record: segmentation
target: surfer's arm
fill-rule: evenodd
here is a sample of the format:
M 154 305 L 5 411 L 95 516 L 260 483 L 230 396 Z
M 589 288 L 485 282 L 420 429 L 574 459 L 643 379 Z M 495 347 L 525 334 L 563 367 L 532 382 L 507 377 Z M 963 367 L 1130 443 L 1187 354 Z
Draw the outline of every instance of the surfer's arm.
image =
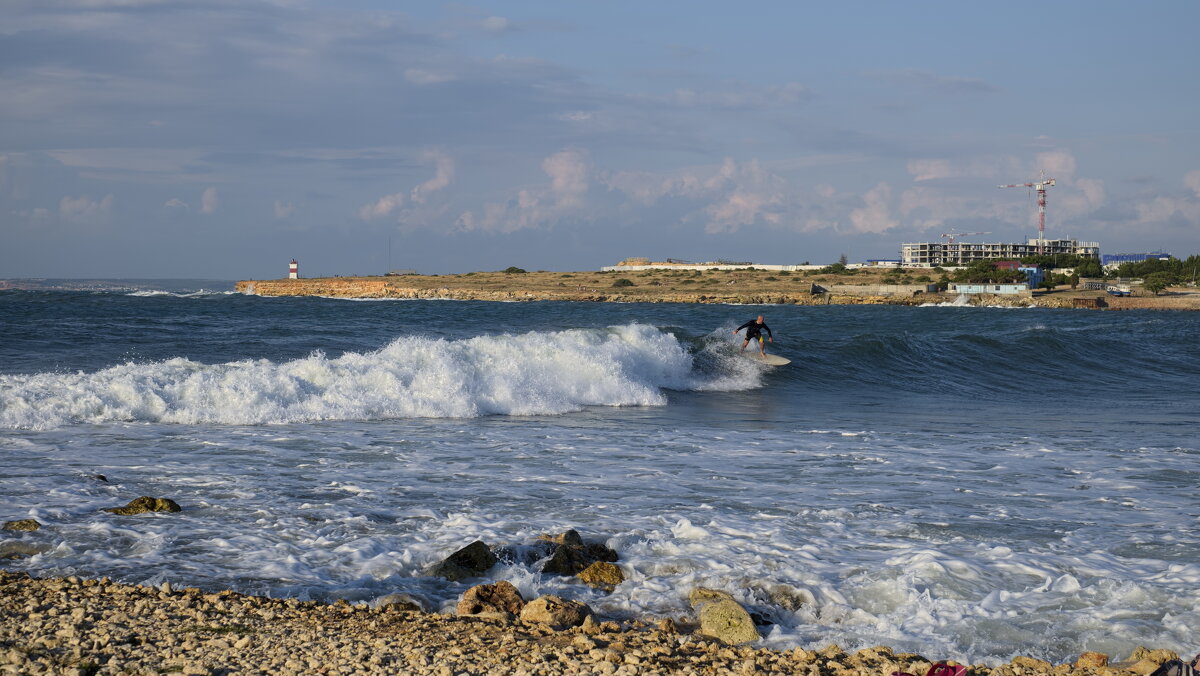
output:
M 766 325 L 762 323 L 761 328 L 765 330 L 768 334 L 769 340 L 770 338 L 773 343 L 773 335 L 770 328 Z
M 740 326 L 732 332 L 735 333 L 735 334 L 748 327 L 755 323 L 756 322 L 752 320 L 752 321 L 746 323 Z

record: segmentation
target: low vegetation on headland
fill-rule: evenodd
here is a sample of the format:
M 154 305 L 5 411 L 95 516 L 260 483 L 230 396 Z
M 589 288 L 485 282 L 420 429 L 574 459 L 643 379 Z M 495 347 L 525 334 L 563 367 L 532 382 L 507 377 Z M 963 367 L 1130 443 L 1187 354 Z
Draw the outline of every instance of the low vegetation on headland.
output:
M 305 295 L 356 298 L 408 298 L 504 301 L 558 300 L 567 301 L 768 304 L 826 305 L 831 304 L 881 304 L 916 305 L 957 301 L 960 294 L 945 291 L 951 283 L 1026 281 L 1025 272 L 997 268 L 995 262 L 985 261 L 954 270 L 940 268 L 850 267 L 840 262 L 818 269 L 799 271 L 753 269 L 666 269 L 560 272 L 527 270 L 513 266 L 498 271 L 437 275 L 358 276 L 240 281 L 236 288 L 243 293 L 271 296 Z M 1129 297 L 1110 297 L 1105 292 L 1106 281 L 1095 259 L 1031 261 L 1058 266 L 1075 265 L 1072 273 L 1050 272 L 1045 283 L 1033 295 L 976 295 L 965 298 L 968 304 L 1055 307 L 1087 306 L 1114 309 L 1200 309 L 1200 293 L 1191 283 L 1200 255 L 1183 260 L 1155 261 L 1123 265 L 1113 274 L 1125 280 L 1135 277 Z

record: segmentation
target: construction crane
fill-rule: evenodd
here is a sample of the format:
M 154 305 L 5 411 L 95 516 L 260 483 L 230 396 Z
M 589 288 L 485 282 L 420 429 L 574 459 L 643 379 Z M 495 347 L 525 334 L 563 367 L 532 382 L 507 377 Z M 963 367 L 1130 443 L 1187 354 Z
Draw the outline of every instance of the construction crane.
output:
M 1009 188 L 1020 187 L 1035 188 L 1038 196 L 1039 217 L 1038 254 L 1043 256 L 1045 237 L 1044 239 L 1046 195 L 1046 188 L 1055 185 L 1056 183 L 1054 178 L 1045 178 L 1044 171 L 1040 171 L 1040 181 L 1018 184 L 999 185 L 998 188 Z
M 939 236 L 947 239 L 947 244 L 953 244 L 957 237 L 975 235 L 979 235 L 992 234 L 989 232 L 970 232 L 966 233 L 958 232 L 943 233 Z

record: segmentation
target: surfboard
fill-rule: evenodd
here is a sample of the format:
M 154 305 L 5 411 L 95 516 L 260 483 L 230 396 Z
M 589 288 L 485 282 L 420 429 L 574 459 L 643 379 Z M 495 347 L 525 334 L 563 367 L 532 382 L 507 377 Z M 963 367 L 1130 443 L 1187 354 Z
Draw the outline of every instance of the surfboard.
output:
M 758 362 L 773 366 L 780 366 L 790 364 L 791 360 L 773 354 L 769 354 L 762 356 L 757 353 L 751 354 L 747 354 L 743 353 L 743 356 Z

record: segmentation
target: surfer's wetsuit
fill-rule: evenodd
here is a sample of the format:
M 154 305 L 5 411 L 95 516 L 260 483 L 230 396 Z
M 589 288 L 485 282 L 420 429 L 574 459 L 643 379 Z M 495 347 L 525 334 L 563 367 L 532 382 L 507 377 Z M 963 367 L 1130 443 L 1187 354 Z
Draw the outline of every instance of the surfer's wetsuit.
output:
M 735 329 L 735 333 L 747 328 L 746 335 L 747 341 L 757 338 L 761 344 L 762 340 L 761 331 L 765 329 L 769 337 L 774 338 L 770 328 L 765 323 L 759 324 L 756 320 L 752 320 Z

